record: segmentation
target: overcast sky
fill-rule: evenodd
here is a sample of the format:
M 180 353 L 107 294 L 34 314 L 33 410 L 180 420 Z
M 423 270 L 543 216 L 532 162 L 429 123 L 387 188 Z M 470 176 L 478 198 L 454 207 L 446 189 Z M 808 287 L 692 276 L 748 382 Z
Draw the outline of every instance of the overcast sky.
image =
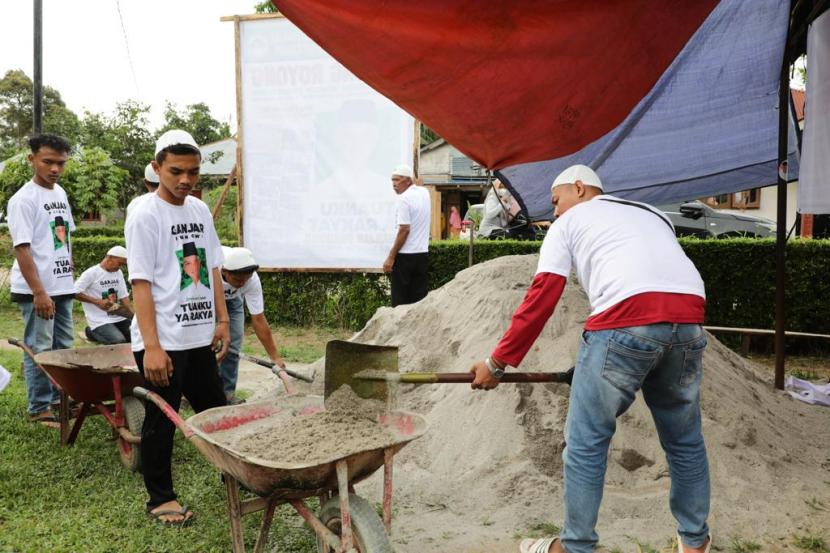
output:
M 233 23 L 219 21 L 221 16 L 252 13 L 257 0 L 43 0 L 43 83 L 59 90 L 68 107 L 82 117 L 83 110 L 110 113 L 118 102 L 134 99 L 152 106 L 151 124 L 155 127 L 161 123 L 165 101 L 169 100 L 181 106 L 199 102 L 206 102 L 217 119 L 230 122 L 235 130 L 235 93 Z M 31 78 L 33 67 L 33 0 L 0 0 L 0 76 L 12 69 L 23 69 Z M 123 23 L 119 18 L 119 4 Z

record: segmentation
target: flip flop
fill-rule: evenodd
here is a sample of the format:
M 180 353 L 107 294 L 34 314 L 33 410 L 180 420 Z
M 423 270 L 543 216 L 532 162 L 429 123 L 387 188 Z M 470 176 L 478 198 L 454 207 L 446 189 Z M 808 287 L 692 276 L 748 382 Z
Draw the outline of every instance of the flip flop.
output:
M 35 414 L 30 414 L 28 418 L 30 423 L 36 423 L 49 428 L 60 428 L 60 424 L 56 416 L 50 411 L 45 411 Z
M 173 509 L 165 509 L 153 512 L 149 507 L 146 511 L 148 515 L 159 523 L 163 524 L 166 526 L 177 527 L 183 527 L 189 525 L 192 521 L 194 517 L 193 512 L 189 510 L 188 506 L 184 505 L 179 510 Z M 162 519 L 161 516 L 167 516 L 170 515 L 179 515 L 185 518 L 179 521 L 167 521 Z
M 685 549 L 680 538 L 679 533 L 676 534 L 678 549 L 678 553 L 685 553 Z M 711 546 L 712 542 L 712 537 L 711 533 L 707 535 L 708 541 L 707 545 L 703 553 L 710 553 Z
M 530 538 L 522 540 L 520 543 L 520 553 L 548 553 L 550 546 L 558 540 L 558 536 L 535 539 Z

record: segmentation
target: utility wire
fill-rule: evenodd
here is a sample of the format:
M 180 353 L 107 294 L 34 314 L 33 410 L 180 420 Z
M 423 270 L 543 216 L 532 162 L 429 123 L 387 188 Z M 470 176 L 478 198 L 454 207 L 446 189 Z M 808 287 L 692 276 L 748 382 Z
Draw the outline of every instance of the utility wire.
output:
M 116 4 L 125 44 L 129 65 L 133 79 L 136 92 L 140 99 L 141 95 L 135 70 L 132 59 L 129 43 L 120 5 L 120 0 L 116 0 Z

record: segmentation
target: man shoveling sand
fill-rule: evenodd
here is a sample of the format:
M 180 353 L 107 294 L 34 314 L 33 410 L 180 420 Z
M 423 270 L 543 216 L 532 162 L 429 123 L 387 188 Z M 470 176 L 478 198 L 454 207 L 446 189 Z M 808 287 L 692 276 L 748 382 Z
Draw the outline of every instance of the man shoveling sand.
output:
M 671 223 L 662 214 L 648 206 L 603 195 L 600 178 L 588 167 L 575 165 L 562 172 L 552 184 L 552 201 L 558 218 L 543 242 L 536 276 L 511 325 L 490 357 L 469 369 L 475 374 L 473 389 L 495 389 L 507 365 L 518 366 L 550 318 L 574 265 L 591 303 L 591 315 L 586 322 L 577 360 L 565 430 L 566 446 L 563 453 L 565 519 L 561 536 L 521 541 L 521 553 L 584 553 L 592 551 L 599 540 L 595 528 L 602 496 L 610 441 L 616 429 L 616 419 L 632 405 L 636 392 L 641 390 L 654 419 L 671 474 L 670 508 L 678 524 L 679 553 L 708 553 L 711 540 L 707 523 L 710 493 L 708 463 L 701 430 L 700 387 L 706 338 L 701 326 L 704 315 L 705 298 L 702 278 L 677 243 Z

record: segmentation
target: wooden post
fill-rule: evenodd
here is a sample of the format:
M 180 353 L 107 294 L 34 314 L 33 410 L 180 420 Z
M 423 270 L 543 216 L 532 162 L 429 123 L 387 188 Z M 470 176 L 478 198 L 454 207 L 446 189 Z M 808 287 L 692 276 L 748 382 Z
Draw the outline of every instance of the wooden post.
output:
M 785 301 L 786 271 L 785 273 L 787 233 L 787 160 L 788 156 L 789 96 L 789 65 L 786 49 L 781 69 L 779 87 L 779 106 L 778 160 L 777 207 L 777 234 L 775 258 L 776 262 L 775 326 L 775 368 L 774 387 L 783 391 L 784 387 L 786 354 L 785 349 L 786 310 Z
M 216 221 L 221 211 L 224 202 L 228 194 L 233 181 L 236 175 L 236 163 L 229 173 L 217 203 L 214 207 L 212 214 L 212 220 Z
M 235 15 L 234 20 L 235 74 L 236 83 L 237 113 L 237 139 L 235 174 L 237 183 L 237 210 L 238 242 L 239 246 L 244 246 L 244 229 L 243 221 L 244 211 L 243 207 L 244 201 L 244 175 L 243 152 L 244 143 L 243 138 L 242 82 L 241 59 L 241 30 L 240 17 Z

